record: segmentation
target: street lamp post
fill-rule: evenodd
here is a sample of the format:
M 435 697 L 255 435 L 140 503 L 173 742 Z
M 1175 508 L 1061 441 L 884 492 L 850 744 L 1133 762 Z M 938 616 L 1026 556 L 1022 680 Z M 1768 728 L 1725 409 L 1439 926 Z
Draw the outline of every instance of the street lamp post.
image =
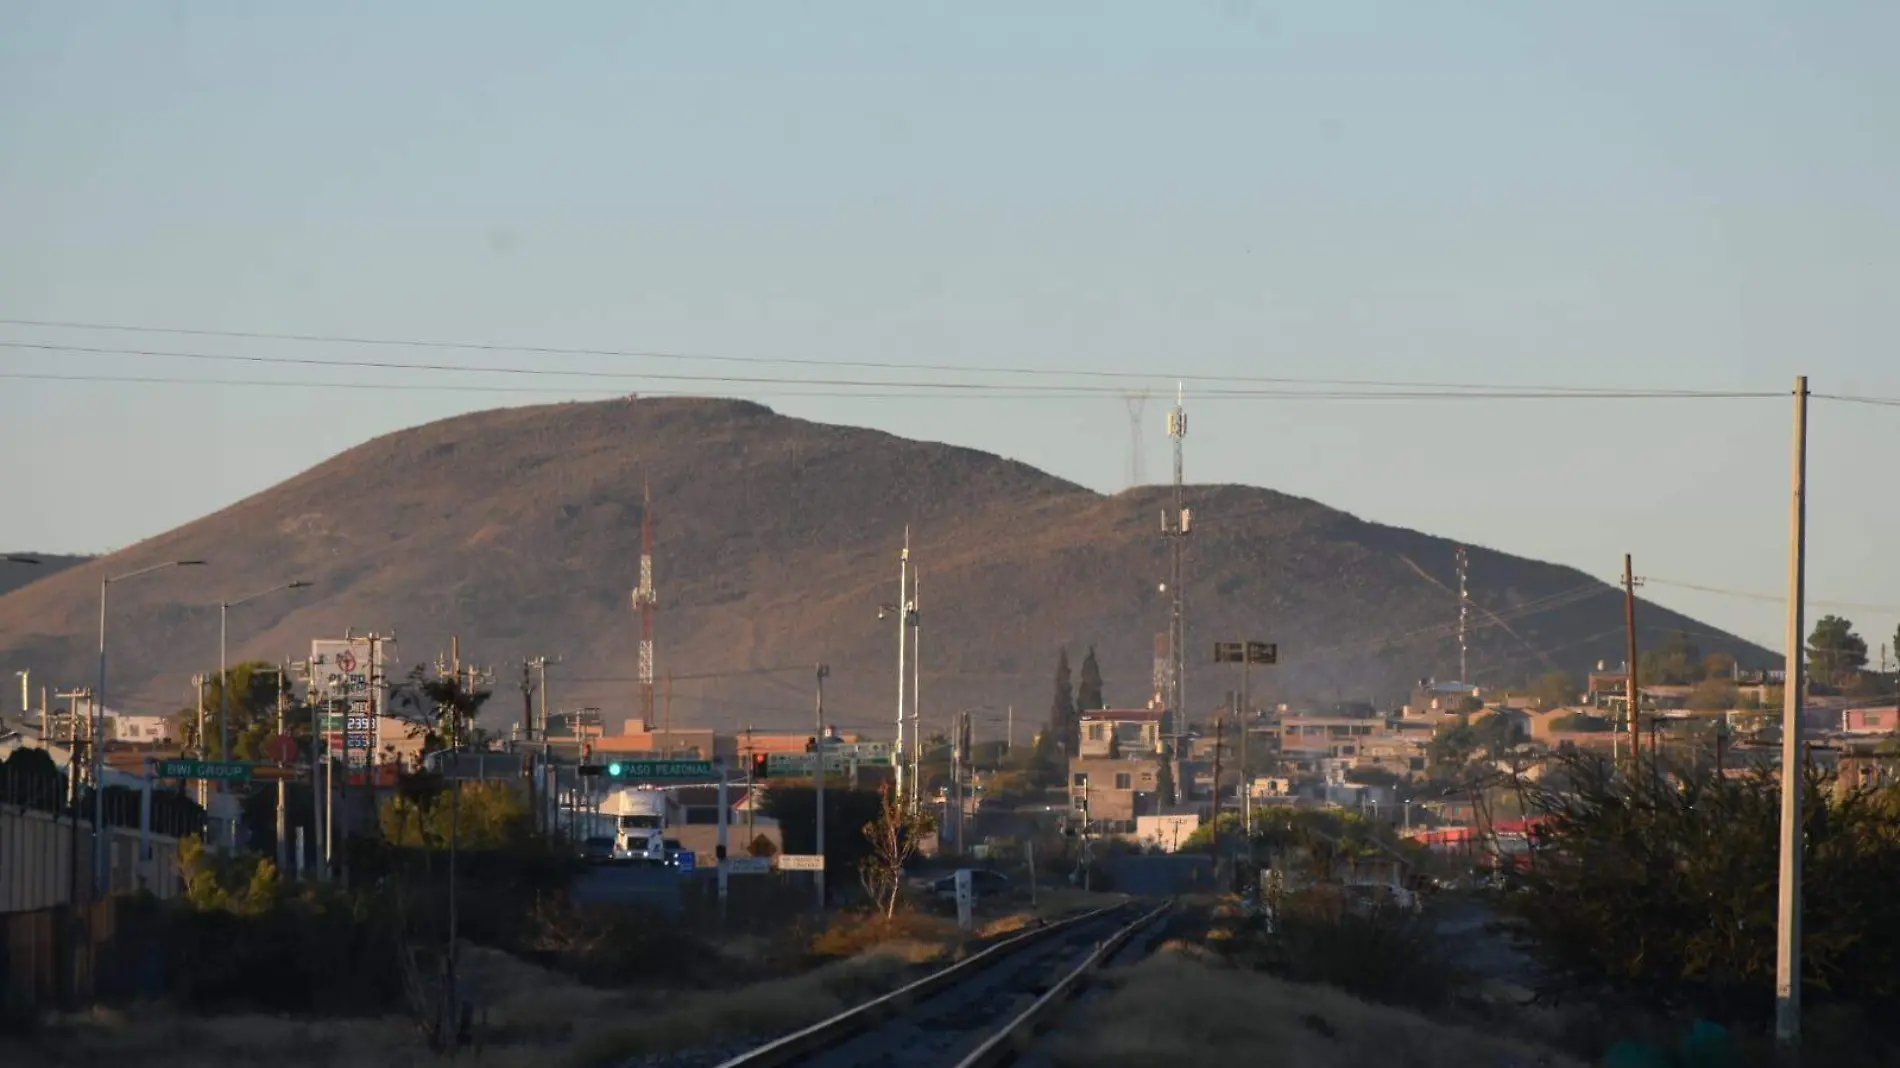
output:
M 203 560 L 182 560 L 162 563 L 119 575 L 102 578 L 100 589 L 99 635 L 97 659 L 97 695 L 91 720 L 91 759 L 94 794 L 93 831 L 94 899 L 104 898 L 108 884 L 107 854 L 103 814 L 104 719 L 107 706 L 107 671 L 106 634 L 109 585 L 173 567 L 204 566 Z
M 219 662 L 220 668 L 219 703 L 220 759 L 229 761 L 230 757 L 230 737 L 228 713 L 229 702 L 228 698 L 229 678 L 227 663 L 228 612 L 231 608 L 240 606 L 270 594 L 309 587 L 312 583 L 302 580 L 296 580 L 231 601 L 220 603 L 220 617 Z

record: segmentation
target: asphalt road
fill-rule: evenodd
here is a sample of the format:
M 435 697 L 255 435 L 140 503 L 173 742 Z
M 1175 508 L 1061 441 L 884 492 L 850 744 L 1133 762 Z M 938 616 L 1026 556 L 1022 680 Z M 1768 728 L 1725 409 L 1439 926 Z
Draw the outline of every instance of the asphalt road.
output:
M 672 868 L 639 866 L 595 866 L 577 880 L 572 889 L 572 897 L 579 904 L 637 904 L 676 913 L 681 907 L 681 887 L 686 877 Z

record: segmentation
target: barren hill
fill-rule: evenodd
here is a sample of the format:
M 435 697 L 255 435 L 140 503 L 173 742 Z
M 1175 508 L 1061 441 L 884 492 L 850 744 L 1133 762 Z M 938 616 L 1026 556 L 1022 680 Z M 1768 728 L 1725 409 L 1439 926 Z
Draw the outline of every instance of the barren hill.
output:
M 90 557 L 29 552 L 25 553 L 0 555 L 21 555 L 38 561 L 37 565 L 10 563 L 0 563 L 0 596 L 88 560 Z
M 394 631 L 405 666 L 433 660 L 458 634 L 464 659 L 494 666 L 499 690 L 487 719 L 501 726 L 519 719 L 522 658 L 561 657 L 549 673 L 555 706 L 599 706 L 612 730 L 635 711 L 637 624 L 628 593 L 637 581 L 643 484 L 650 487 L 656 523 L 659 655 L 677 723 L 803 725 L 812 719 L 813 664 L 829 662 L 828 720 L 881 730 L 895 705 L 895 623 L 878 619 L 878 605 L 896 599 L 897 551 L 909 523 L 921 582 L 926 728 L 961 708 L 1016 706 L 1019 738 L 1044 717 L 1057 647 L 1098 647 L 1111 702 L 1143 703 L 1149 694 L 1153 636 L 1164 624 L 1161 488 L 1105 496 L 991 454 L 783 417 L 758 404 L 728 400 L 632 399 L 489 411 L 382 436 L 229 508 L 99 561 L 87 562 L 0 597 L 0 657 L 63 685 L 89 681 L 100 575 L 169 559 L 205 558 L 210 567 L 161 573 L 113 588 L 110 703 L 164 711 L 181 705 L 191 673 L 216 669 L 217 603 L 299 577 L 317 584 L 232 611 L 232 659 L 305 657 L 311 638 Z M 1278 641 L 1283 665 L 1256 673 L 1262 692 L 1393 699 L 1419 677 L 1456 675 L 1452 542 L 1360 520 L 1317 503 L 1247 486 L 1191 486 L 1196 529 L 1187 553 L 1191 708 L 1206 711 L 1234 681 L 1204 662 L 1212 640 L 1247 637 Z M 1621 663 L 1621 600 L 1614 590 L 1572 569 L 1472 548 L 1475 681 L 1513 684 L 1553 664 L 1578 671 L 1599 658 Z M 1714 627 L 1645 604 L 1644 627 L 1711 633 Z M 1759 646 L 1702 638 L 1703 647 L 1753 663 L 1769 659 Z

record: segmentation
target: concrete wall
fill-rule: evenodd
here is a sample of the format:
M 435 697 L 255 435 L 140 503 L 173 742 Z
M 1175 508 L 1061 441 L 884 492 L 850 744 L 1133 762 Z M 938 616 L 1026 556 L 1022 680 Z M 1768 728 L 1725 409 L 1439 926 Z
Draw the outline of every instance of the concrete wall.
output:
M 76 871 L 82 890 L 89 890 L 92 868 L 92 835 L 90 825 L 82 821 L 75 836 L 71 822 L 40 810 L 0 804 L 0 913 L 31 911 L 71 902 L 75 868 L 72 850 L 76 841 L 78 852 Z M 178 840 L 154 834 L 150 840 L 152 856 L 141 863 L 138 856 L 140 835 L 136 829 L 109 828 L 110 892 L 129 893 L 145 888 L 161 898 L 176 898 L 182 889 L 178 873 Z

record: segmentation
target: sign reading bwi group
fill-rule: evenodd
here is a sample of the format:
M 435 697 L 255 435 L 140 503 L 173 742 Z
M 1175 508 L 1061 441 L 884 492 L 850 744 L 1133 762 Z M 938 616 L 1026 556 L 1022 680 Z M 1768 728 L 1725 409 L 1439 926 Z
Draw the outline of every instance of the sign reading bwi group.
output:
M 310 686 L 312 699 L 321 705 L 326 751 L 331 754 L 341 753 L 352 784 L 364 779 L 378 744 L 378 714 L 386 678 L 384 669 L 391 640 L 371 636 L 358 638 L 313 641 L 310 665 Z

